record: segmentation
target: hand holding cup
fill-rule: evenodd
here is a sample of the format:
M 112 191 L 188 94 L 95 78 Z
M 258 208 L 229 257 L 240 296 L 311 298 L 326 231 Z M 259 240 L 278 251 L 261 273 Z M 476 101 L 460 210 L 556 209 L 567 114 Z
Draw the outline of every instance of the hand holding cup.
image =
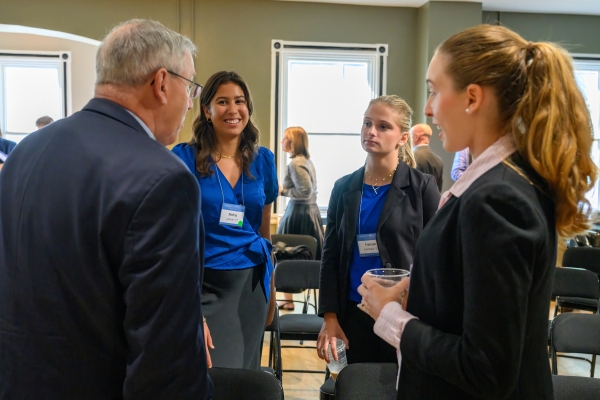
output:
M 382 309 L 390 302 L 395 301 L 402 304 L 408 288 L 410 279 L 408 279 L 409 271 L 389 269 L 381 269 L 377 270 L 371 270 L 366 272 L 361 279 L 362 283 L 357 290 L 362 297 L 362 301 L 359 307 L 377 321 Z

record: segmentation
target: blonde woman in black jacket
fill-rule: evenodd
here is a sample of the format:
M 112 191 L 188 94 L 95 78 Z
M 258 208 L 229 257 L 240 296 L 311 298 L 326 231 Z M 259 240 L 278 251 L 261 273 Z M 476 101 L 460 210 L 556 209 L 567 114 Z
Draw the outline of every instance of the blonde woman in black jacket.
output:
M 361 143 L 367 154 L 365 166 L 336 182 L 329 203 L 326 232 L 321 265 L 319 312 L 325 319 L 317 344 L 319 357 L 328 360 L 326 349 L 330 344 L 334 350 L 336 338 L 346 341 L 348 362 L 396 362 L 396 350 L 373 333 L 373 319 L 356 307 L 361 299 L 357 291 L 361 276 L 370 268 L 397 268 L 409 270 L 416 242 L 425 226 L 435 213 L 440 197 L 435 179 L 416 170 L 409 132 L 411 125 L 411 110 L 407 103 L 398 96 L 390 95 L 373 99 L 365 113 L 361 133 Z M 358 247 L 365 234 L 371 234 L 378 247 L 378 254 L 363 255 Z

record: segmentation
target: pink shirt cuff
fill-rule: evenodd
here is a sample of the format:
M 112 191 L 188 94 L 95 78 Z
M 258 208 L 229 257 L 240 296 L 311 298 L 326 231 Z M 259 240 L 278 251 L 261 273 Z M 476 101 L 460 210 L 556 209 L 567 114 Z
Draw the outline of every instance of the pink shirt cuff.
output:
M 380 337 L 396 349 L 400 349 L 400 340 L 404 329 L 406 325 L 411 319 L 419 319 L 401 308 L 403 307 L 399 303 L 392 301 L 383 308 L 374 326 L 374 332 Z

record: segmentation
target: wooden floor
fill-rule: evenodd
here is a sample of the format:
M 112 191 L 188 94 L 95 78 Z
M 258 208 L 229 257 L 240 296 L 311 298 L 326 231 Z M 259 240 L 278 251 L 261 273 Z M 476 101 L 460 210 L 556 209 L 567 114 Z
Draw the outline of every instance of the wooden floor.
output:
M 304 373 L 283 373 L 283 385 L 285 396 L 285 400 L 319 400 L 319 389 L 323 382 L 325 375 Z M 284 369 L 321 369 L 325 370 L 325 363 L 317 357 L 316 349 L 282 349 L 282 357 Z M 560 375 L 589 376 L 590 370 L 590 363 L 584 361 L 558 357 L 558 369 Z M 262 358 L 262 365 L 267 365 L 268 361 L 268 353 L 269 345 L 268 336 L 265 335 Z M 596 368 L 596 378 L 600 378 L 600 357 L 597 357 Z M 293 313 L 301 313 L 301 308 L 297 303 Z M 294 295 L 294 299 L 298 300 L 302 300 L 302 294 Z M 298 342 L 285 341 L 281 344 L 291 344 L 298 345 Z M 316 342 L 304 342 L 308 346 L 314 346 Z M 552 314 L 554 308 L 552 304 L 550 309 Z M 282 294 L 278 294 L 278 298 L 282 298 Z M 289 313 L 286 311 L 279 311 L 282 313 Z M 585 357 L 590 358 L 592 357 L 583 355 Z

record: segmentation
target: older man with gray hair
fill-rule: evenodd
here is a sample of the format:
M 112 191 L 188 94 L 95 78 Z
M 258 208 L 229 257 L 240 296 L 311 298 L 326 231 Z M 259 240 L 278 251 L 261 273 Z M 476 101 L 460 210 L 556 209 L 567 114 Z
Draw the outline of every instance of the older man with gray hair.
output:
M 413 150 L 417 164 L 417 169 L 422 172 L 433 176 L 436 180 L 437 185 L 440 192 L 442 191 L 443 177 L 443 160 L 436 154 L 432 151 L 429 145 L 429 141 L 432 133 L 431 127 L 427 124 L 421 123 L 411 127 L 411 135 L 413 143 Z
M 26 137 L 7 160 L 0 184 L 0 399 L 212 399 L 212 384 L 207 374 L 207 358 L 204 346 L 200 285 L 203 269 L 203 234 L 198 184 L 186 168 L 165 146 L 176 141 L 186 114 L 202 87 L 193 82 L 195 46 L 189 39 L 151 20 L 131 20 L 113 29 L 98 49 L 95 97 L 80 111 Z

